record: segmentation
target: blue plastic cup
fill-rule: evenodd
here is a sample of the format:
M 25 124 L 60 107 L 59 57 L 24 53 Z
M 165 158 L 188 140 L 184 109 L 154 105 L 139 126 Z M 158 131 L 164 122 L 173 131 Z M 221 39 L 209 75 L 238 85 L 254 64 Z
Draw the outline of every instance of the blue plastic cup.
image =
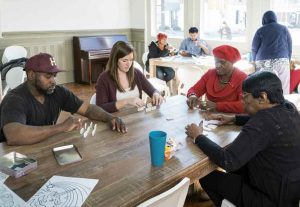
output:
M 151 161 L 152 165 L 156 167 L 160 167 L 163 166 L 164 160 L 164 154 L 166 141 L 167 133 L 162 131 L 151 131 L 149 134 L 150 149 Z

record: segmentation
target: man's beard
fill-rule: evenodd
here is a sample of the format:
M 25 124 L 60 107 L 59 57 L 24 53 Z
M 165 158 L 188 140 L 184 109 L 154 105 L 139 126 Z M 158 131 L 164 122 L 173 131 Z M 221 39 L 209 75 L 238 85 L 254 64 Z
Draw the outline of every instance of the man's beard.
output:
M 37 79 L 36 81 L 36 85 L 35 83 L 36 88 L 40 93 L 45 95 L 49 95 L 53 94 L 56 86 L 54 85 L 50 87 L 47 89 L 46 90 L 41 87 L 40 86 L 38 83 Z
M 46 95 L 50 95 L 54 93 L 55 87 L 54 85 L 53 87 L 51 87 L 46 90 L 45 91 Z
M 50 95 L 54 93 L 55 87 L 55 86 L 49 88 L 45 90 L 46 89 L 43 89 L 37 85 L 36 87 L 39 92 L 45 95 Z

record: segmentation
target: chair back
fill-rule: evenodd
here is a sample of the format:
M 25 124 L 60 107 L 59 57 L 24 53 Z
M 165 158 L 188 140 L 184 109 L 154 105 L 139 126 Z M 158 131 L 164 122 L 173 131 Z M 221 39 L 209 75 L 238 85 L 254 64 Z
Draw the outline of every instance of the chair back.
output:
M 190 178 L 185 177 L 184 179 L 172 188 L 146 201 L 139 205 L 137 206 L 140 207 L 170 207 L 168 206 L 177 207 L 183 207 L 185 201 L 189 186 L 190 182 Z
M 168 86 L 166 85 L 165 81 L 161 80 L 157 78 L 148 78 L 147 80 L 151 83 L 154 88 L 158 90 L 158 91 L 166 96 L 170 96 L 170 90 Z M 147 78 L 147 72 L 143 70 L 142 66 L 136 61 L 133 62 L 133 67 L 141 71 L 142 73 L 145 72 L 144 74 Z
M 133 66 L 134 68 L 139 70 L 139 71 L 143 73 L 143 71 L 144 71 L 142 66 L 136 61 L 133 61 Z
M 6 82 L 6 86 L 3 90 L 3 96 L 5 96 L 8 91 L 9 90 L 13 89 L 19 85 L 24 82 L 25 78 L 25 74 L 23 70 L 23 67 L 14 67 L 7 71 L 5 78 Z
M 223 199 L 222 202 L 221 207 L 237 207 L 229 201 L 225 199 Z
M 292 94 L 290 94 L 284 95 L 284 98 L 295 105 L 298 111 L 300 111 L 300 94 L 296 93 Z
M 96 105 L 96 93 L 94 93 L 91 98 L 90 100 L 90 104 L 92 104 Z
M 148 58 L 148 53 L 150 52 L 144 52 L 142 56 L 142 60 L 144 65 L 145 68 L 147 66 L 145 65 Z
M 15 46 L 10 46 L 6 48 L 5 49 L 3 53 L 2 59 L 2 63 L 4 64 L 12 60 L 20 58 L 25 57 L 27 56 L 27 52 L 25 48 L 21 46 L 13 45 Z
M 201 70 L 201 68 L 182 65 L 178 67 L 177 74 L 177 75 L 179 82 L 178 90 L 178 94 L 182 95 L 186 95 L 188 91 L 201 77 L 204 73 L 205 72 Z

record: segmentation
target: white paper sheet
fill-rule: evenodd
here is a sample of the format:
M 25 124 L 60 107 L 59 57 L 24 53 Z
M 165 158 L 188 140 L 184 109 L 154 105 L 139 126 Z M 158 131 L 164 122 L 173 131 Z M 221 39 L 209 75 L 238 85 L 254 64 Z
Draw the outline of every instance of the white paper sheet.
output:
M 7 178 L 10 176 L 4 173 L 0 172 L 0 183 L 4 183 Z
M 33 207 L 39 206 L 48 207 L 63 207 L 67 206 L 78 207 L 82 205 L 93 189 L 96 185 L 98 181 L 97 179 L 74 178 L 74 177 L 54 176 L 46 182 L 39 190 L 37 193 L 35 193 L 27 203 Z
M 0 184 L 0 206 L 11 207 L 29 207 L 25 201 L 23 200 L 16 194 L 5 185 L 1 183 Z

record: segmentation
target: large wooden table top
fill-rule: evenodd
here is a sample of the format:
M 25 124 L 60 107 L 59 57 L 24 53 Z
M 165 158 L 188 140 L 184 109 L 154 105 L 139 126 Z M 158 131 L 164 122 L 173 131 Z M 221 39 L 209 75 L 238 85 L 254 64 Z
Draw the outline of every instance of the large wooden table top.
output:
M 94 137 L 90 135 L 85 139 L 80 135 L 78 131 L 60 134 L 50 138 L 40 143 L 28 146 L 8 146 L 4 143 L 0 144 L 0 155 L 13 151 L 19 152 L 35 159 L 38 161 L 38 168 L 27 175 L 16 179 L 11 177 L 6 180 L 5 184 L 26 201 L 50 178 L 55 175 L 99 179 L 98 183 L 91 194 L 86 201 L 83 206 L 133 206 L 169 188 L 178 182 L 182 178 L 186 176 L 191 178 L 192 181 L 204 176 L 216 168 L 196 145 L 194 145 L 190 139 L 186 137 L 184 127 L 188 124 L 194 122 L 198 123 L 201 119 L 201 113 L 197 110 L 189 110 L 185 102 L 186 98 L 182 96 L 175 96 L 170 98 L 157 110 L 148 113 L 140 112 L 122 116 L 129 129 L 127 134 L 121 134 L 110 130 L 106 124 L 98 123 L 97 131 Z M 151 130 L 163 130 L 171 137 L 182 143 L 183 147 L 178 151 L 172 159 L 166 162 L 162 168 L 151 167 L 148 134 Z M 62 166 L 58 165 L 51 150 L 55 147 L 70 144 L 75 144 L 78 148 L 84 160 L 79 162 Z M 221 126 L 214 130 L 208 133 L 208 136 L 219 145 L 225 146 L 234 140 L 241 128 L 233 126 Z

